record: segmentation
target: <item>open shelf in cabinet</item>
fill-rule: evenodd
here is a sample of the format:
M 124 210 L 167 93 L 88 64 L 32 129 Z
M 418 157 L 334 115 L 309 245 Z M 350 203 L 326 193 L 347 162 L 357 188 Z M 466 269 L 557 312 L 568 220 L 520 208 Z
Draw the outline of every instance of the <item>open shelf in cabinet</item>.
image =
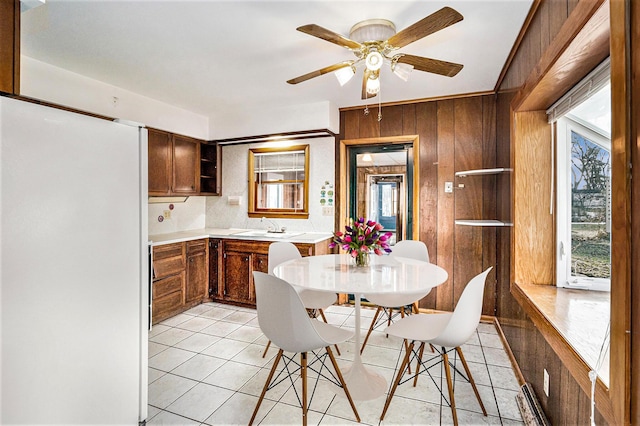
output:
M 220 166 L 221 156 L 220 147 L 216 144 L 208 144 L 204 143 L 201 145 L 200 184 L 200 193 L 206 195 L 220 195 L 221 191 L 220 185 L 221 185 L 220 178 L 221 170 Z

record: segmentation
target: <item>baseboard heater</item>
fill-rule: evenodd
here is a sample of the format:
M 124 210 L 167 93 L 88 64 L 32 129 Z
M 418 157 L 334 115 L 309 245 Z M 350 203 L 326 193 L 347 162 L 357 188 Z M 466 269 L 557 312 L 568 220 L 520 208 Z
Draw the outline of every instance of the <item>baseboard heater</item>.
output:
M 533 389 L 529 383 L 526 383 L 521 386 L 520 390 L 516 397 L 517 402 L 524 422 L 527 426 L 551 426 L 540 405 Z

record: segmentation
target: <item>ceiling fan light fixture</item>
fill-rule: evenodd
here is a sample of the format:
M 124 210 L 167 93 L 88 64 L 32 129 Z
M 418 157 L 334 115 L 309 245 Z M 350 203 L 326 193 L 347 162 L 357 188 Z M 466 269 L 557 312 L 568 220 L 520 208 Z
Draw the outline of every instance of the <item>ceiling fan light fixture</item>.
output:
M 394 62 L 391 66 L 392 72 L 398 77 L 404 81 L 407 82 L 411 73 L 415 66 L 409 64 L 403 63 Z
M 368 80 L 367 78 L 366 89 L 367 93 L 371 94 L 372 95 L 377 95 L 380 89 L 380 82 L 378 78 L 369 78 Z
M 367 68 L 371 71 L 377 71 L 381 68 L 384 61 L 383 57 L 377 50 L 372 50 L 367 54 L 365 62 Z
M 340 85 L 340 86 L 344 86 L 355 74 L 355 70 L 352 66 L 348 66 L 339 69 L 334 72 L 335 75 Z

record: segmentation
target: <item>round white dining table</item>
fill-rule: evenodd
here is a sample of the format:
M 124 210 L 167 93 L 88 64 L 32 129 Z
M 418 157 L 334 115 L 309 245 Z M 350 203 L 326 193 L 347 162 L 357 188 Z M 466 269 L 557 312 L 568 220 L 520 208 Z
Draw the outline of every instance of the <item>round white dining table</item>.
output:
M 363 365 L 360 353 L 360 323 L 361 297 L 373 294 L 427 293 L 433 288 L 445 282 L 448 277 L 446 270 L 432 263 L 394 256 L 370 256 L 369 266 L 360 267 L 355 266 L 352 257 L 346 254 L 311 256 L 284 262 L 274 268 L 274 275 L 296 286 L 326 292 L 354 294 L 355 306 L 354 360 L 352 366 L 343 369 L 345 380 L 353 399 L 362 400 L 369 400 L 377 398 L 385 393 L 387 386 L 386 380 L 374 370 Z

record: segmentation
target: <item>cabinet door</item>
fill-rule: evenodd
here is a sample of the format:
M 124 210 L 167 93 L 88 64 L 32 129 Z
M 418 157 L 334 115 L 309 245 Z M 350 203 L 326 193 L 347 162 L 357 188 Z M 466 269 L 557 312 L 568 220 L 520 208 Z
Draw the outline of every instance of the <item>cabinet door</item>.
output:
M 257 271 L 261 272 L 268 273 L 268 255 L 264 254 L 252 254 L 253 262 L 253 271 Z M 255 286 L 254 285 L 253 275 L 251 272 L 250 276 L 249 295 L 251 302 L 255 304 L 256 302 Z
M 224 299 L 230 301 L 248 304 L 251 303 L 250 290 L 249 292 L 251 266 L 250 261 L 252 256 L 248 253 L 232 252 L 225 252 L 223 260 L 224 276 Z
M 208 268 L 206 250 L 188 255 L 187 268 L 186 303 L 196 302 L 200 302 L 206 299 L 208 295 L 208 284 L 207 275 Z
M 222 299 L 223 297 L 224 289 L 219 287 L 220 279 L 219 275 L 221 268 L 220 269 L 221 254 L 221 241 L 217 239 L 209 239 L 209 296 L 215 299 Z
M 200 172 L 200 142 L 196 140 L 178 135 L 173 135 L 173 193 L 186 194 L 195 194 L 199 192 Z
M 172 147 L 171 136 L 169 133 L 151 129 L 148 129 L 148 185 L 149 195 L 161 196 L 170 194 L 172 181 Z
M 185 271 L 153 282 L 152 315 L 152 323 L 154 324 L 172 316 L 182 311 L 184 302 Z

